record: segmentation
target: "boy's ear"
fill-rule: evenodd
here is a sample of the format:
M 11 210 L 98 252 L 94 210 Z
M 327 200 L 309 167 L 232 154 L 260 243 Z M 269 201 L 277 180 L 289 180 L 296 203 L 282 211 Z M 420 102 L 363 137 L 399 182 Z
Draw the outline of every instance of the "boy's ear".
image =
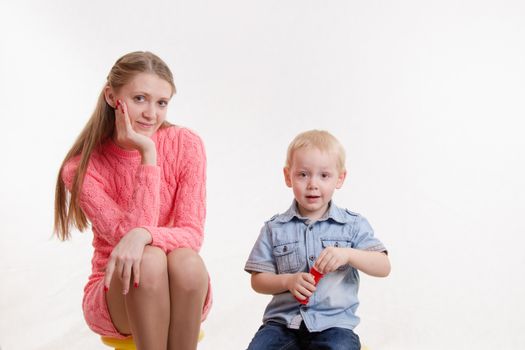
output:
M 106 85 L 104 89 L 104 96 L 106 101 L 111 107 L 115 108 L 116 104 L 116 98 L 113 89 L 108 85 Z
M 290 174 L 290 169 L 286 167 L 284 167 L 283 170 L 283 172 L 285 180 L 286 185 L 291 188 L 292 186 L 292 184 Z
M 342 172 L 339 174 L 336 186 L 336 189 L 340 189 L 341 188 L 343 184 L 347 174 L 346 170 L 343 172 Z

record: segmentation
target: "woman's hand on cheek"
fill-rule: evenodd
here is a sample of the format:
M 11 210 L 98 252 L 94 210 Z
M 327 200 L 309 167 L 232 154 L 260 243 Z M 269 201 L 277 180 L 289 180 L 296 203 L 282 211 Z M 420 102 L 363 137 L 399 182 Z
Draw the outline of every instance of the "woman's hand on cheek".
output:
M 136 132 L 133 128 L 126 103 L 118 99 L 115 108 L 115 135 L 117 144 L 125 148 L 132 148 L 137 150 L 143 154 L 156 148 L 152 139 L 146 136 Z
M 135 228 L 128 232 L 113 249 L 107 264 L 104 281 L 104 287 L 105 291 L 109 290 L 110 285 L 113 275 L 116 274 L 121 278 L 123 287 L 122 294 L 128 294 L 131 278 L 133 276 L 134 287 L 138 287 L 140 280 L 140 265 L 145 245 L 151 243 L 151 235 L 145 228 Z

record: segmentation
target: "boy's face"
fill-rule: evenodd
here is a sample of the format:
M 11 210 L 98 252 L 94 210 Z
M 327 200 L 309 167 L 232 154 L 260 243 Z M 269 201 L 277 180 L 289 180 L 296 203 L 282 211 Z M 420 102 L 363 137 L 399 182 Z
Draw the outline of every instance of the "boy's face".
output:
M 334 189 L 338 189 L 342 186 L 347 172 L 340 173 L 337 167 L 337 156 L 332 153 L 323 152 L 316 148 L 312 147 L 310 148 L 302 148 L 295 150 L 292 156 L 290 168 L 284 168 L 285 184 L 293 189 L 294 196 L 298 204 L 298 209 L 301 216 L 316 220 L 323 216 L 333 195 Z

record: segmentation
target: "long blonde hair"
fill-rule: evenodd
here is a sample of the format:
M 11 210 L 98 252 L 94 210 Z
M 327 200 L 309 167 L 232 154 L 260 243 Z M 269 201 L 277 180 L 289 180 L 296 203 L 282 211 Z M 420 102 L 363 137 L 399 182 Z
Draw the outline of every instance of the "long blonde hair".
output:
M 115 124 L 115 109 L 106 102 L 104 91 L 108 85 L 116 92 L 129 82 L 139 73 L 152 73 L 171 84 L 173 95 L 176 91 L 171 71 L 167 65 L 157 56 L 150 52 L 137 51 L 125 55 L 117 60 L 110 72 L 106 82 L 98 98 L 95 109 L 89 120 L 69 151 L 61 165 L 56 182 L 54 217 L 54 231 L 61 240 L 70 239 L 70 230 L 72 226 L 83 232 L 88 226 L 88 221 L 79 204 L 80 191 L 92 152 L 114 134 Z M 62 176 L 62 172 L 65 165 L 70 159 L 81 154 L 79 164 L 74 176 L 69 197 Z M 165 121 L 161 127 L 172 125 Z

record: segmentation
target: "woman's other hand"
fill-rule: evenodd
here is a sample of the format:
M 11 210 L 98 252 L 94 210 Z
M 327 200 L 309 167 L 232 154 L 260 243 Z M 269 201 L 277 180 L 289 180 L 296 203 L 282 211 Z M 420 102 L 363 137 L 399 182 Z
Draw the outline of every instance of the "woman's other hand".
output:
M 115 273 L 121 278 L 123 287 L 123 294 L 128 294 L 132 274 L 133 276 L 134 287 L 138 287 L 140 280 L 140 265 L 144 249 L 145 246 L 151 242 L 151 235 L 145 228 L 134 228 L 126 234 L 114 248 L 111 254 L 106 267 L 104 282 L 105 291 L 109 290 L 110 285 L 112 278 Z

